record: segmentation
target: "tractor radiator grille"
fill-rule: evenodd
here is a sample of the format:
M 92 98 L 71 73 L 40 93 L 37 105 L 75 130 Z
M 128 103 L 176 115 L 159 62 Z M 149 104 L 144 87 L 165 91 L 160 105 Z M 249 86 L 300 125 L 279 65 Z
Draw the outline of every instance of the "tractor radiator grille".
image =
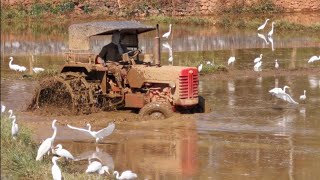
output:
M 179 91 L 180 99 L 187 99 L 198 98 L 198 73 L 185 73 L 185 75 L 183 75 L 179 76 Z

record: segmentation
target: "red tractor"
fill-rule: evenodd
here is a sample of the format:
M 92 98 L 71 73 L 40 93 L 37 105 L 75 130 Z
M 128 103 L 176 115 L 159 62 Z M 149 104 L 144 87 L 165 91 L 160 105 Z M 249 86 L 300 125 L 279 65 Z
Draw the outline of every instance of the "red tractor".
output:
M 206 112 L 204 99 L 199 94 L 198 86 L 199 84 L 199 74 L 196 67 L 171 66 L 162 66 L 160 63 L 160 42 L 158 26 L 147 26 L 135 21 L 115 21 L 113 22 L 95 22 L 78 24 L 74 24 L 69 27 L 69 49 L 66 53 L 66 64 L 63 66 L 59 75 L 40 81 L 39 86 L 36 91 L 33 102 L 30 107 L 36 109 L 46 107 L 64 108 L 75 114 L 84 113 L 91 113 L 99 109 L 106 110 L 111 110 L 124 108 L 137 109 L 141 116 L 153 119 L 162 119 L 170 117 L 174 111 L 192 112 Z M 110 36 L 115 31 L 119 31 L 124 37 L 123 43 L 131 51 L 122 55 L 122 61 L 118 62 L 107 62 L 104 64 L 97 63 L 97 56 L 92 51 L 90 44 L 90 39 L 94 37 L 105 36 Z M 156 30 L 156 36 L 153 45 L 153 54 L 142 54 L 138 46 L 138 35 L 147 32 Z M 110 70 L 110 66 L 117 66 L 121 73 L 121 82 L 115 77 L 114 72 Z

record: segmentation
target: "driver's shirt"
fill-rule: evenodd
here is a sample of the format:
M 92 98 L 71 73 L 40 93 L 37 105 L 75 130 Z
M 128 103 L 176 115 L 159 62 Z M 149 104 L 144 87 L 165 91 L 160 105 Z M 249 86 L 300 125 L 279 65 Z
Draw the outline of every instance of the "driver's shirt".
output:
M 122 55 L 119 53 L 118 46 L 112 42 L 110 43 L 109 44 L 104 46 L 98 56 L 106 61 L 113 61 L 118 62 L 122 60 Z M 122 48 L 124 52 L 127 52 L 127 48 L 123 45 L 121 45 Z

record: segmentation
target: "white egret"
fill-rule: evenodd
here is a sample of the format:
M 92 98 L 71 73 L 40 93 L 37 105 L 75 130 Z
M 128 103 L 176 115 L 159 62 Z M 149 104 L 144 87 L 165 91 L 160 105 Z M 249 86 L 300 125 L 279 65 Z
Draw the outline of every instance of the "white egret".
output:
M 86 173 L 92 173 L 97 172 L 101 175 L 105 173 L 106 172 L 110 175 L 108 166 L 102 166 L 102 164 L 101 163 L 97 161 L 92 161 L 94 162 L 90 162 L 86 170 Z
M 55 154 L 59 155 L 61 157 L 65 157 L 68 161 L 68 159 L 72 159 L 73 160 L 74 158 L 72 154 L 67 150 L 62 148 L 62 146 L 63 145 L 60 144 L 56 145 L 55 150 L 55 152 L 54 150 Z
M 256 63 L 262 60 L 262 58 L 263 54 L 260 54 L 260 57 L 258 57 L 254 59 L 254 63 Z
M 16 64 L 12 64 L 13 58 L 14 57 L 9 57 L 10 61 L 9 62 L 9 67 L 11 70 L 20 71 L 24 71 L 27 69 L 23 66 L 20 66 Z
M 298 98 L 302 101 L 305 101 L 306 99 L 306 90 L 304 90 L 304 94 L 299 97 L 301 98 Z
M 270 38 L 273 34 L 274 28 L 274 24 L 276 23 L 272 22 L 272 28 L 269 32 L 268 35 Z
M 262 61 L 257 62 L 254 66 L 254 71 L 258 72 L 263 70 L 261 68 L 262 64 Z
M 269 43 L 266 39 L 266 37 L 262 34 L 258 33 L 258 37 L 264 40 L 266 44 L 270 44 Z
M 266 19 L 266 20 L 262 25 L 258 27 L 258 31 L 261 30 L 263 30 L 265 27 L 267 23 L 270 19 Z
M 298 104 L 297 102 L 293 100 L 293 99 L 290 95 L 285 92 L 286 88 L 290 88 L 288 86 L 284 86 L 284 88 L 283 89 L 279 88 L 274 88 L 270 90 L 269 89 L 269 93 L 270 93 L 276 97 L 288 102 L 294 104 Z
M 56 128 L 55 124 L 57 121 L 55 118 L 52 123 L 52 128 L 54 131 L 52 137 L 48 138 L 44 141 L 43 141 L 38 150 L 36 160 L 41 160 L 45 153 L 49 152 L 49 151 L 52 146 L 56 136 L 57 130 L 57 126 Z
M 236 60 L 234 56 L 231 56 L 228 60 L 228 67 L 231 63 L 233 65 L 235 61 Z
M 4 113 L 6 108 L 6 106 L 5 105 L 1 105 L 1 113 Z
M 162 35 L 164 36 L 161 37 L 168 38 L 170 36 L 171 32 L 172 24 L 170 24 L 169 27 L 169 31 Z
M 201 72 L 203 67 L 203 64 L 200 64 L 198 67 L 198 72 Z
M 12 116 L 13 122 L 12 120 L 12 125 L 11 132 L 13 139 L 16 139 L 17 133 L 18 135 L 19 127 L 18 129 L 18 124 L 16 124 L 16 116 Z
M 279 67 L 278 60 L 276 58 L 275 63 L 275 69 L 278 69 Z
M 118 180 L 133 179 L 137 178 L 137 174 L 132 172 L 133 171 L 127 170 L 123 172 L 122 171 L 121 176 L 119 176 L 119 172 L 118 171 L 114 171 L 113 174 L 114 175 L 116 175 L 116 177 Z
M 52 162 L 53 164 L 51 169 L 52 173 L 53 180 L 61 180 L 62 178 L 62 174 L 60 168 L 58 166 L 56 161 L 60 158 L 56 156 L 53 156 L 52 158 Z
M 315 61 L 320 60 L 320 55 L 319 57 L 315 56 L 312 56 L 308 61 L 308 63 L 311 63 Z
M 271 93 L 273 95 L 279 94 L 280 93 L 285 92 L 286 89 L 291 87 L 285 85 L 283 88 L 284 89 L 278 88 L 277 87 L 270 90 L 269 89 L 269 93 Z
M 168 60 L 171 64 L 173 61 L 173 57 L 171 56 L 169 56 Z
M 38 73 L 44 71 L 45 69 L 44 68 L 34 67 L 33 70 L 34 73 Z
M 68 125 L 67 126 L 72 129 L 88 133 L 93 137 L 96 138 L 96 143 L 99 143 L 97 142 L 107 136 L 109 136 L 113 132 L 115 128 L 115 124 L 113 122 L 109 123 L 107 127 L 102 129 L 98 131 L 91 131 L 91 125 L 89 124 L 86 125 L 90 127 L 87 129 L 79 128 Z

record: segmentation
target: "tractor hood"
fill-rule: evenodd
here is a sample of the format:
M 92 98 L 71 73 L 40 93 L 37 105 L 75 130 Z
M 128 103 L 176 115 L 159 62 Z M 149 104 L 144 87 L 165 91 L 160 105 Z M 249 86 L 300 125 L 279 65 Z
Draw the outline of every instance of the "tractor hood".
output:
M 127 77 L 130 87 L 136 88 L 140 88 L 142 87 L 144 83 L 163 83 L 170 84 L 175 83 L 173 84 L 178 85 L 179 81 L 179 77 L 184 75 L 186 73 L 192 73 L 196 75 L 197 76 L 198 75 L 197 68 L 195 67 L 172 66 L 163 66 L 159 67 L 155 66 L 135 65 L 129 70 Z

